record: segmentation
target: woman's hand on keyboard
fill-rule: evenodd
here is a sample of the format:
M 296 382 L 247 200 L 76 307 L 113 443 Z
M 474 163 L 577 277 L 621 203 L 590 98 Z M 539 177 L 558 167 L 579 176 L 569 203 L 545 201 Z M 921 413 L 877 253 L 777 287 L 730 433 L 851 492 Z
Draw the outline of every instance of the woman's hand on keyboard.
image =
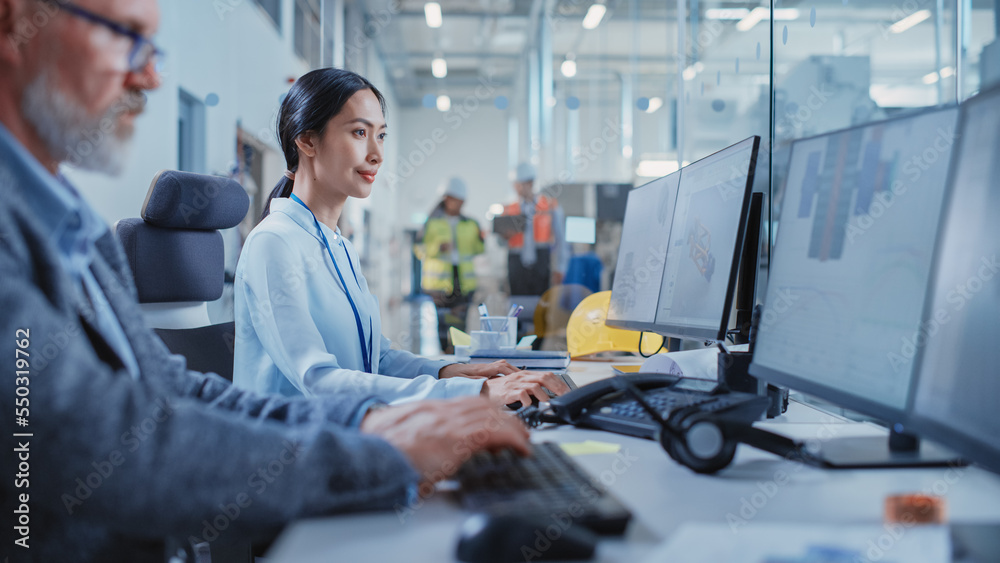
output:
M 556 395 L 561 395 L 570 391 L 569 387 L 557 376 L 551 372 L 522 371 L 499 377 L 495 377 L 487 380 L 483 388 L 483 394 L 496 404 L 501 406 L 519 402 L 522 406 L 532 404 L 532 396 L 538 401 L 549 401 L 549 395 L 545 390 L 546 388 Z
M 423 485 L 449 478 L 475 453 L 485 450 L 496 451 L 509 448 L 521 455 L 531 454 L 528 429 L 516 417 L 504 412 L 483 398 L 466 397 L 446 400 L 427 400 L 379 409 L 367 414 L 361 425 L 362 432 L 380 436 L 402 452 L 421 476 Z M 421 494 L 425 492 L 426 487 L 421 487 Z
M 453 377 L 480 378 L 490 378 L 499 375 L 513 374 L 519 370 L 505 360 L 499 360 L 494 362 L 486 364 L 466 364 L 462 363 L 450 364 L 439 370 L 438 378 L 443 379 Z

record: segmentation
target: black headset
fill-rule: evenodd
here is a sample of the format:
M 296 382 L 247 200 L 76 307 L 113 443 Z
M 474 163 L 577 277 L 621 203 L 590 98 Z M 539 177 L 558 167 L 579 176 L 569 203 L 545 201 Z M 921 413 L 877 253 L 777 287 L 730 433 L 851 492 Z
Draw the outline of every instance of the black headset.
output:
M 667 420 L 646 400 L 641 391 L 625 378 L 615 377 L 615 384 L 618 389 L 631 395 L 657 423 L 660 427 L 657 438 L 663 448 L 672 459 L 698 473 L 712 474 L 728 466 L 734 457 L 737 445 L 744 443 L 780 456 L 822 466 L 822 461 L 810 453 L 803 443 L 763 430 L 755 428 L 748 424 L 729 421 L 693 406 L 676 409 Z
M 743 443 L 798 462 L 822 467 L 828 465 L 824 460 L 810 452 L 804 443 L 757 428 L 746 423 L 733 421 L 715 413 L 707 412 L 694 405 L 675 409 L 666 420 L 645 398 L 641 390 L 625 377 L 615 376 L 613 380 L 616 389 L 632 396 L 659 426 L 655 438 L 672 459 L 698 473 L 712 474 L 728 466 L 734 458 L 738 443 Z M 534 405 L 526 405 L 518 410 L 517 415 L 528 427 L 536 427 L 544 422 L 567 423 L 561 418 L 552 416 Z

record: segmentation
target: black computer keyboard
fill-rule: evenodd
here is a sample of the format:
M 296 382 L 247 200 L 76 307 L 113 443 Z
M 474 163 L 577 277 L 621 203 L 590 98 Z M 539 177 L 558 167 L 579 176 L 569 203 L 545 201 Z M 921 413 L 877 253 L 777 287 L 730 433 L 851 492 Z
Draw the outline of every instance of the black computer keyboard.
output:
M 769 402 L 767 397 L 737 392 L 716 394 L 665 387 L 643 391 L 643 396 L 661 415 L 664 419 L 668 419 L 675 410 L 683 408 L 694 408 L 700 411 L 714 414 L 724 419 L 748 424 L 759 419 L 766 410 Z M 644 438 L 654 438 L 660 427 L 638 402 L 626 395 L 617 394 L 596 401 L 585 409 L 575 423 L 579 425 Z
M 602 487 L 598 481 L 589 477 L 556 443 L 547 442 L 534 445 L 531 457 L 521 457 L 507 450 L 496 454 L 478 453 L 461 467 L 456 476 L 461 485 L 459 493 L 463 507 L 470 510 L 500 514 L 531 515 L 558 523 L 570 518 L 573 522 L 601 534 L 623 534 L 631 515 L 630 511 Z

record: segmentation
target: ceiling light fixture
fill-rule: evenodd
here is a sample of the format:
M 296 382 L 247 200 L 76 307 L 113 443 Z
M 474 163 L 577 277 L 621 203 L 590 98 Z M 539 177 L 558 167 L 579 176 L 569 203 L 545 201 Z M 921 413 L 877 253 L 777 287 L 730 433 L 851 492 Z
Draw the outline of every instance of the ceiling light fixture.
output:
M 435 2 L 427 2 L 424 7 L 425 19 L 429 28 L 440 28 L 443 22 L 441 7 L 439 3 Z
M 573 78 L 577 73 L 577 65 L 575 61 L 571 55 L 567 55 L 566 59 L 562 63 L 560 67 L 561 72 L 565 78 Z
M 932 72 L 926 75 L 922 78 L 922 82 L 927 85 L 930 85 L 936 83 L 941 79 L 950 77 L 954 75 L 955 71 L 954 67 L 949 66 L 941 69 L 940 72 Z
M 768 8 L 757 7 L 752 10 L 742 19 L 736 24 L 736 29 L 739 31 L 744 32 L 748 31 L 757 25 L 761 21 L 768 16 Z
M 741 20 L 747 17 L 752 11 L 745 8 L 726 8 L 722 9 L 705 9 L 705 19 L 712 20 Z M 789 21 L 798 19 L 800 15 L 800 10 L 793 8 L 778 8 L 773 11 L 773 19 L 776 21 Z M 766 18 L 766 8 L 758 8 L 764 11 L 764 15 Z
M 798 9 L 790 8 L 780 8 L 773 10 L 773 17 L 775 21 L 790 21 L 795 20 L 799 18 L 800 12 Z
M 931 13 L 930 10 L 925 9 L 916 12 L 898 21 L 889 27 L 889 31 L 897 34 L 906 31 L 931 17 Z
M 432 73 L 434 77 L 439 78 L 443 78 L 447 76 L 447 65 L 446 60 L 440 57 L 432 59 Z
M 705 10 L 705 18 L 712 20 L 738 20 L 743 18 L 749 14 L 750 10 L 746 8 L 730 8 L 726 9 L 710 8 Z
M 694 79 L 698 74 L 704 70 L 704 64 L 699 61 L 688 67 L 682 72 L 682 76 L 684 80 L 689 81 Z
M 662 107 L 663 103 L 662 99 L 658 97 L 654 97 L 649 99 L 649 104 L 646 110 L 645 109 L 646 113 L 655 113 L 658 109 Z
M 582 24 L 583 28 L 590 30 L 597 28 L 601 22 L 606 12 L 606 6 L 599 3 L 595 3 L 590 6 L 585 16 Z
M 442 112 L 448 112 L 451 108 L 451 101 L 449 96 L 441 94 L 436 99 L 436 106 L 438 110 Z
M 710 8 L 705 11 L 705 20 L 742 20 L 753 12 L 745 8 Z M 774 21 L 789 21 L 799 19 L 800 11 L 796 8 L 779 8 L 774 11 Z M 755 8 L 755 10 L 763 10 L 754 16 L 756 20 L 755 25 L 767 17 L 767 8 Z M 750 23 L 754 20 L 748 20 L 746 24 L 748 29 L 754 27 Z

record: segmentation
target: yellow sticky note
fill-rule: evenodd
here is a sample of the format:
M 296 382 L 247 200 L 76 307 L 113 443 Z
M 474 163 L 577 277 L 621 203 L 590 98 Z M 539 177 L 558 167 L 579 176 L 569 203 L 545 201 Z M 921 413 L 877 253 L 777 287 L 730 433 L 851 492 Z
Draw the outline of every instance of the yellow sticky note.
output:
M 575 456 L 593 454 L 613 454 L 618 452 L 621 448 L 620 444 L 588 440 L 583 442 L 569 443 L 561 443 L 560 446 L 567 455 L 571 456 Z
M 452 342 L 453 346 L 471 346 L 471 336 L 468 334 L 454 327 L 450 327 L 449 329 Z

